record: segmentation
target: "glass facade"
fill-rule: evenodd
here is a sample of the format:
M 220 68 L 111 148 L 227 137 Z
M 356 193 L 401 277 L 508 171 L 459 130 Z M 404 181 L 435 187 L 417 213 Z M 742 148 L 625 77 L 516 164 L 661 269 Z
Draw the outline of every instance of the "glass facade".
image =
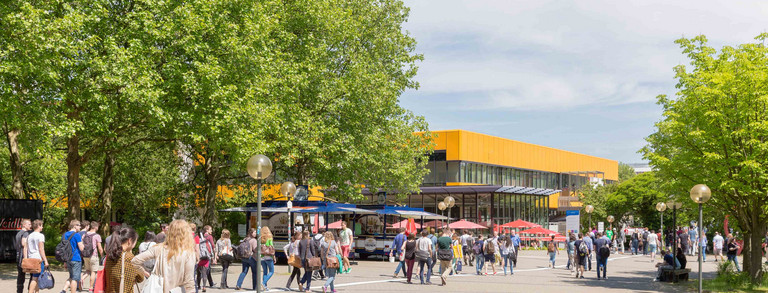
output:
M 445 151 L 436 151 L 431 157 L 426 167 L 431 171 L 424 178 L 421 186 L 446 186 L 448 182 L 463 183 L 469 183 L 481 185 L 494 185 L 517 186 L 552 189 L 560 189 L 568 187 L 572 189 L 577 189 L 589 182 L 588 176 L 531 170 L 473 162 L 461 161 L 445 161 Z M 607 179 L 606 183 L 611 183 Z

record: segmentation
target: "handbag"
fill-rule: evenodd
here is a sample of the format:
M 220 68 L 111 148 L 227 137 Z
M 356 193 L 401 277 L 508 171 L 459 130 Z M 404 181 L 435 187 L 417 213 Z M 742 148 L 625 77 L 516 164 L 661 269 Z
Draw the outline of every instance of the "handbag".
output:
M 335 255 L 331 257 L 328 257 L 328 253 L 329 248 L 326 248 L 325 253 L 324 252 L 326 259 L 326 268 L 337 269 L 339 268 L 339 264 L 338 260 Z
M 95 280 L 94 285 L 93 292 L 96 293 L 105 293 L 105 270 L 102 269 L 97 272 L 97 276 Z
M 294 267 L 298 268 L 302 268 L 302 264 L 300 258 L 294 255 L 290 255 L 288 259 L 288 264 Z
M 150 275 L 145 282 L 141 291 L 143 293 L 163 293 L 163 278 L 158 273 L 158 267 L 162 266 L 164 270 L 165 265 L 165 261 L 164 256 L 165 249 L 161 249 L 160 257 L 156 258 L 156 264 L 152 271 Z
M 55 285 L 55 280 L 49 269 L 45 269 L 47 270 L 43 271 L 38 279 L 39 288 L 42 289 L 50 289 L 54 287 Z
M 322 266 L 322 261 L 320 257 L 313 257 L 307 259 L 308 266 L 310 270 L 319 270 Z
M 437 258 L 442 261 L 448 261 L 453 259 L 453 254 L 451 250 L 452 249 L 438 249 L 437 254 Z
M 42 270 L 41 265 L 42 261 L 41 259 L 31 258 L 25 258 L 22 260 L 21 267 L 23 272 L 26 273 L 30 273 L 37 274 L 41 273 Z

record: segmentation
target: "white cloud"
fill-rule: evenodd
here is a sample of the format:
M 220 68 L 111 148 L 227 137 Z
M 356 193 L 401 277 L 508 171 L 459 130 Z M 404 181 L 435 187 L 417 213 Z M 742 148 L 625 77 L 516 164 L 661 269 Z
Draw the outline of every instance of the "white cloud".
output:
M 615 105 L 653 101 L 658 94 L 674 92 L 673 66 L 687 61 L 673 41 L 682 36 L 707 35 L 713 45 L 736 44 L 752 41 L 753 37 L 768 28 L 765 20 L 768 2 L 664 1 L 405 1 L 412 9 L 409 23 L 405 26 L 419 42 L 418 50 L 426 55 L 417 78 L 422 87 L 412 96 L 469 93 L 473 98 L 451 106 L 463 109 L 499 109 L 521 110 L 563 108 L 591 105 Z

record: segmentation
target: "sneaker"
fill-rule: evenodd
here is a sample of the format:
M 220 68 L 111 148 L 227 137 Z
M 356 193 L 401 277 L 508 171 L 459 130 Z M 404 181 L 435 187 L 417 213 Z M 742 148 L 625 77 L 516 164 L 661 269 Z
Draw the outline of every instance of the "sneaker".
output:
M 323 293 L 327 293 L 327 286 L 322 286 L 322 289 Z

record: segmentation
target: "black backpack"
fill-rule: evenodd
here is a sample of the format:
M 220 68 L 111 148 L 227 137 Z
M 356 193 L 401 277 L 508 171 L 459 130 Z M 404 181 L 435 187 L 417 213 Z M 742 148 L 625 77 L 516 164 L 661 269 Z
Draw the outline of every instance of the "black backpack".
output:
M 92 256 L 94 251 L 93 246 L 93 238 L 96 234 L 97 233 L 90 234 L 86 233 L 85 237 L 83 237 L 83 243 L 84 247 L 82 251 L 82 256 L 85 257 L 90 257 Z
M 253 251 L 249 241 L 250 238 L 246 238 L 245 240 L 241 242 L 239 246 L 236 249 L 236 256 L 241 259 L 246 259 L 250 258 L 253 254 Z
M 602 259 L 607 259 L 610 255 L 610 250 L 608 246 L 603 246 L 599 248 L 598 251 L 599 254 Z
M 78 233 L 73 232 L 67 240 L 63 235 L 61 241 L 55 248 L 55 259 L 60 262 L 68 262 L 72 259 L 73 255 L 73 249 L 70 240 Z

